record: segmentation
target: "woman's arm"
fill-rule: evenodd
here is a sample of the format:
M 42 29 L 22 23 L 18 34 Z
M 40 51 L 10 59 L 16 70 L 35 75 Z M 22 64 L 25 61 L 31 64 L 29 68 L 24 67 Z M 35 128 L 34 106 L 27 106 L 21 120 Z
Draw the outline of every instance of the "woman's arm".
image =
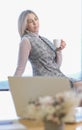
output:
M 62 54 L 61 49 L 60 51 L 56 51 L 56 62 L 58 65 L 60 69 L 62 62 Z
M 62 51 L 65 47 L 66 45 L 65 41 L 61 40 L 61 44 L 59 48 L 56 49 L 56 62 L 58 65 L 60 69 L 62 62 Z
M 16 70 L 14 76 L 22 76 L 23 72 L 24 72 L 25 68 L 29 55 L 31 49 L 31 45 L 29 40 L 28 40 L 25 36 L 21 41 L 19 48 L 18 62 Z

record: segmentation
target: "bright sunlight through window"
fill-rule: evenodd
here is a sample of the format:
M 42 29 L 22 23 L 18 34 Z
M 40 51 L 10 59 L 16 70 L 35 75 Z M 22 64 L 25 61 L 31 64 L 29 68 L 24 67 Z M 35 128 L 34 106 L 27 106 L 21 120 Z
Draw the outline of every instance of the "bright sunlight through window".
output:
M 81 0 L 40 0 L 42 1 L 36 0 L 1 0 L 0 3 L 0 80 L 6 80 L 8 76 L 12 76 L 14 73 L 16 68 L 18 56 L 18 52 L 20 39 L 18 32 L 17 24 L 19 15 L 20 15 L 21 11 L 28 9 L 35 11 L 38 16 L 40 20 L 40 35 L 42 35 L 46 37 L 52 41 L 57 38 L 61 38 L 66 41 L 67 45 L 65 49 L 64 51 L 63 49 L 63 62 L 61 68 L 62 72 L 66 75 L 70 75 L 75 74 L 81 72 Z M 32 70 L 30 62 L 28 62 L 25 70 L 24 75 L 31 76 L 32 74 Z

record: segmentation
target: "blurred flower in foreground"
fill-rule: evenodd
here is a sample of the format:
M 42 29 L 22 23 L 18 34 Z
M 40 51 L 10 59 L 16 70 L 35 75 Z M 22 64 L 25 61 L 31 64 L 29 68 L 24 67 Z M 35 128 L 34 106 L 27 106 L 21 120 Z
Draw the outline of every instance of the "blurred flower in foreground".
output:
M 35 120 L 40 121 L 38 120 L 45 121 L 51 121 L 57 124 L 59 124 L 63 122 L 69 121 L 69 119 L 72 120 L 75 118 L 72 115 L 71 117 L 66 115 L 71 115 L 68 113 L 70 113 L 74 114 L 75 110 L 76 107 L 79 106 L 80 102 L 82 96 L 78 95 L 76 95 L 78 94 L 72 91 L 71 91 L 69 92 L 60 93 L 54 96 L 50 96 L 38 97 L 37 100 L 33 101 L 30 101 L 27 105 L 24 111 L 23 112 L 23 116 L 29 119 Z

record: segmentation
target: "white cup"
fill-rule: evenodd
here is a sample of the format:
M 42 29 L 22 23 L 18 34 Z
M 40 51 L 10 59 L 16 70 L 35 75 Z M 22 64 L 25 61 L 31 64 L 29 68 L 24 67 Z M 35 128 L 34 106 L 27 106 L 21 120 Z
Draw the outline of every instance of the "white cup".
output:
M 53 42 L 56 48 L 59 48 L 61 44 L 61 39 L 54 39 Z

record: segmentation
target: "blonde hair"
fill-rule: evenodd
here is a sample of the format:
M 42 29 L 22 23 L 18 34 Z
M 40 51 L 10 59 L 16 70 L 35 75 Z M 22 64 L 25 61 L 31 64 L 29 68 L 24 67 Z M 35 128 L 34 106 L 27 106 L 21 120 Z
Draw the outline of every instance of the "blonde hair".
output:
M 19 17 L 18 22 L 18 31 L 20 35 L 21 38 L 25 33 L 25 32 L 27 29 L 27 15 L 31 13 L 32 13 L 36 16 L 37 16 L 33 11 L 29 10 L 26 10 L 22 12 Z

